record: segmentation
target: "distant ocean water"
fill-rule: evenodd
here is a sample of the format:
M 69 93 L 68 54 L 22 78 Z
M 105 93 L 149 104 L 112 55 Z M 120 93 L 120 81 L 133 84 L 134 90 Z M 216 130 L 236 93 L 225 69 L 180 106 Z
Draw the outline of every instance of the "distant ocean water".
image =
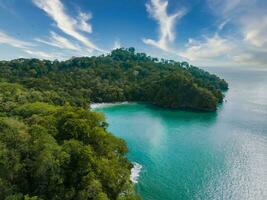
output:
M 128 158 L 134 163 L 131 179 L 136 183 L 136 188 L 144 200 L 219 200 L 267 200 L 267 71 L 262 69 L 246 69 L 234 68 L 207 68 L 207 70 L 217 74 L 228 82 L 230 89 L 225 95 L 227 101 L 220 105 L 218 111 L 214 113 L 202 113 L 166 110 L 144 104 L 126 104 L 94 108 L 105 113 L 109 125 L 109 129 L 113 134 L 126 140 L 129 148 Z

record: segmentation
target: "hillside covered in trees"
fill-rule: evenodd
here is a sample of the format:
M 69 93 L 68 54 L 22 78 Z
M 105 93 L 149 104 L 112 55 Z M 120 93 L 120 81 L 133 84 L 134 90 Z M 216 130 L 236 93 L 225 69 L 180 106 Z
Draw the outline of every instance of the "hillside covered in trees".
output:
M 126 159 L 127 147 L 124 141 L 115 137 L 107 131 L 107 124 L 103 115 L 89 110 L 90 102 L 99 102 L 134 101 L 151 103 L 162 107 L 214 111 L 218 103 L 222 102 L 223 96 L 222 91 L 228 88 L 227 83 L 216 76 L 188 64 L 152 58 L 141 53 L 135 53 L 134 48 L 114 50 L 111 54 L 105 56 L 76 58 L 63 62 L 33 59 L 20 59 L 9 61 L 0 61 L 0 199 L 7 200 L 122 200 L 135 200 L 139 199 L 130 180 L 130 172 L 133 165 Z
M 178 109 L 187 109 L 209 111 L 214 111 L 219 103 L 223 101 L 223 96 L 222 91 L 228 88 L 227 83 L 218 77 L 196 67 L 192 66 L 185 62 L 182 63 L 169 60 L 159 60 L 156 58 L 152 58 L 143 53 L 136 53 L 133 47 L 128 49 L 118 49 L 113 51 L 108 55 L 96 57 L 88 57 L 74 58 L 63 62 L 33 59 L 21 59 L 0 62 L 0 78 L 8 82 L 19 83 L 25 87 L 39 91 L 50 93 L 52 101 L 57 105 L 64 105 L 66 101 L 72 105 L 77 106 L 88 107 L 90 103 L 125 101 L 133 101 L 144 102 L 154 104 L 162 107 Z
M 54 99 L 54 92 L 42 92 L 32 89 L 28 89 L 18 84 L 0 82 L 0 199 L 5 200 L 121 200 L 135 200 L 140 198 L 135 193 L 133 186 L 130 180 L 130 173 L 132 165 L 125 156 L 127 151 L 127 147 L 124 141 L 115 137 L 105 129 L 107 125 L 103 115 L 80 107 L 73 107 L 68 104 L 61 106 L 53 104 Z

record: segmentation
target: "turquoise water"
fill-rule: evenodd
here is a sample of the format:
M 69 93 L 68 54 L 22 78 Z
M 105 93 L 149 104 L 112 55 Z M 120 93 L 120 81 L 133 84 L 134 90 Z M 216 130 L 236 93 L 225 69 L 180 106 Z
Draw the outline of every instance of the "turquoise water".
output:
M 220 68 L 209 68 L 208 70 L 218 74 L 229 82 L 230 88 L 226 95 L 226 100 L 215 113 L 200 113 L 166 110 L 146 105 L 136 104 L 111 106 L 96 109 L 105 113 L 109 125 L 109 130 L 117 136 L 126 140 L 129 148 L 129 159 L 142 165 L 142 170 L 136 188 L 144 200 L 182 200 L 186 199 L 221 200 L 267 200 L 267 71 L 259 70 Z

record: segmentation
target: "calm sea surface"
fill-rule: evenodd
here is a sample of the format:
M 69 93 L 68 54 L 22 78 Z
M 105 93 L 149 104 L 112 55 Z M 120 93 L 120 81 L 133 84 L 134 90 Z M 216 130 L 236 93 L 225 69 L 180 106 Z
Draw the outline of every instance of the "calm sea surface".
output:
M 231 68 L 207 68 L 212 72 L 227 80 L 230 88 L 226 93 L 226 100 L 215 113 L 201 113 L 165 110 L 146 105 L 137 104 L 121 105 L 99 108 L 97 110 L 105 113 L 109 125 L 109 129 L 113 134 L 126 140 L 129 148 L 128 158 L 132 161 L 141 164 L 142 168 L 136 188 L 144 200 L 192 200 L 196 199 L 205 200 L 267 200 L 267 71 Z

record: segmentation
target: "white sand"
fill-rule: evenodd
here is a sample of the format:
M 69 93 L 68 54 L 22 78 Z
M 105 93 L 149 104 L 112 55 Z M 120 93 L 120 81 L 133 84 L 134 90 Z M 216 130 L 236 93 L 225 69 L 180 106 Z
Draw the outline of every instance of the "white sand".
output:
M 128 104 L 132 104 L 130 102 L 124 101 L 126 102 L 121 102 L 107 103 L 92 103 L 90 107 L 92 108 L 90 109 L 94 109 L 108 107 L 119 105 Z

